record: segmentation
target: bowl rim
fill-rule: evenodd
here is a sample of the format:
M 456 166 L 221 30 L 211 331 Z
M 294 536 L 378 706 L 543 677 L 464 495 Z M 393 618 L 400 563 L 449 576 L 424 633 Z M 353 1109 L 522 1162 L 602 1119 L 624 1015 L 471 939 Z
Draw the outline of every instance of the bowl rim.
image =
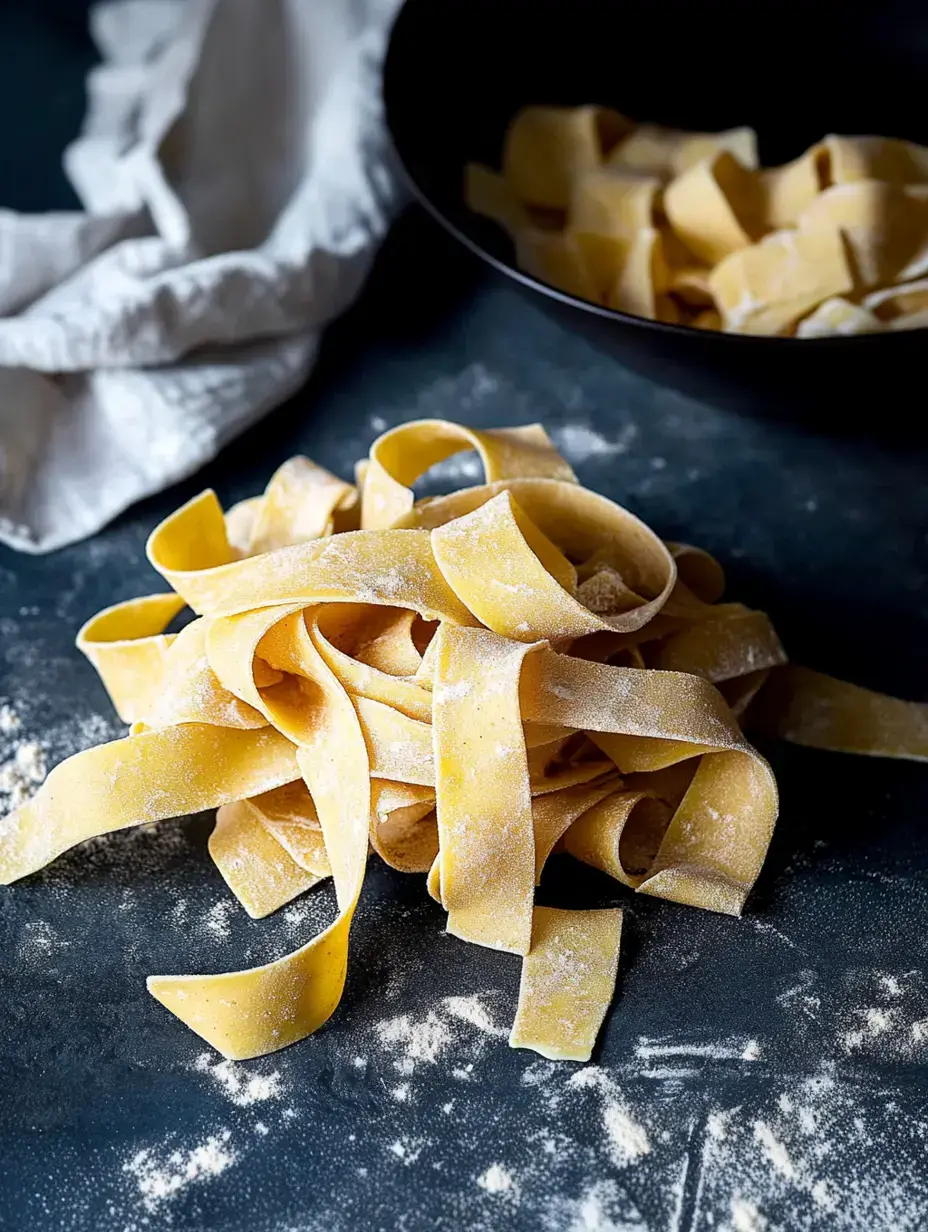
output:
M 807 349 L 842 349 L 850 345 L 873 346 L 878 338 L 884 348 L 891 337 L 903 339 L 928 327 L 923 326 L 918 329 L 804 338 L 794 336 L 752 334 L 700 329 L 694 326 L 660 321 L 624 312 L 574 296 L 536 278 L 492 253 L 463 230 L 439 207 L 419 181 L 404 157 L 392 120 L 392 108 L 388 88 L 390 59 L 396 52 L 396 35 L 407 11 L 412 12 L 415 7 L 402 1 L 390 25 L 380 80 L 380 99 L 385 125 L 395 159 L 413 196 L 442 227 L 471 252 L 498 272 L 534 291 L 564 305 L 600 318 L 670 336 L 706 339 L 709 345 L 737 345 L 751 347 L 789 344 Z

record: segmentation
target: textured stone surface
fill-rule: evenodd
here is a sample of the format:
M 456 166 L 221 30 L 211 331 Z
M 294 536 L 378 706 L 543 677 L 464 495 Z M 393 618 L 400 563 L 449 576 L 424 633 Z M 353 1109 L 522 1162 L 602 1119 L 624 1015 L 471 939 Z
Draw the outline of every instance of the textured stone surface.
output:
M 541 892 L 545 902 L 627 907 L 620 986 L 592 1079 L 508 1049 L 503 1036 L 514 1009 L 518 961 L 449 939 L 421 881 L 372 865 L 355 927 L 348 988 L 340 1010 L 319 1035 L 272 1058 L 216 1071 L 201 1042 L 145 994 L 145 973 L 232 969 L 292 949 L 332 916 L 331 891 L 323 887 L 275 918 L 252 923 L 228 896 L 206 853 L 207 817 L 113 837 L 0 894 L 0 1227 L 125 1232 L 167 1227 L 222 1232 L 338 1232 L 359 1229 L 635 1230 L 914 1228 L 928 1223 L 921 1137 L 928 1038 L 926 903 L 928 768 L 770 747 L 782 791 L 782 817 L 766 868 L 741 922 L 630 896 L 604 877 L 557 860 Z M 669 538 L 689 539 L 717 553 L 729 573 L 730 594 L 769 610 L 794 658 L 903 697 L 928 698 L 926 658 L 928 495 L 923 454 L 859 439 L 842 440 L 712 409 L 641 381 L 566 333 L 513 291 L 489 283 L 415 215 L 397 227 L 362 303 L 327 339 L 322 365 L 308 388 L 194 480 L 132 511 L 93 541 L 39 560 L 0 553 L 0 692 L 22 715 L 21 737 L 46 737 L 53 758 L 117 728 L 96 676 L 71 647 L 76 628 L 98 607 L 158 587 L 142 553 L 146 533 L 163 514 L 209 483 L 226 503 L 257 491 L 278 462 L 299 451 L 344 474 L 384 423 L 430 414 L 482 425 L 544 421 L 587 484 L 628 505 Z M 460 1017 L 468 1008 L 445 998 L 476 995 L 499 1036 Z

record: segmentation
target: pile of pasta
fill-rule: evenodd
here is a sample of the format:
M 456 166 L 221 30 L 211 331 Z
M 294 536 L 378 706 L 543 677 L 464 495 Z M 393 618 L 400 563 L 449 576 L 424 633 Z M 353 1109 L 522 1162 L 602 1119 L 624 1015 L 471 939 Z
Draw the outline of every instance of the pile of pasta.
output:
M 608 108 L 529 106 L 517 113 L 505 135 L 502 174 L 475 163 L 465 169 L 465 196 L 470 209 L 494 219 L 511 234 L 519 268 L 568 294 L 624 312 L 668 323 L 736 333 L 806 338 L 914 329 L 928 325 L 928 148 L 900 139 L 828 136 L 786 166 L 760 169 L 755 131 L 745 127 L 709 135 L 632 122 Z
M 564 852 L 610 875 L 630 891 L 738 916 L 764 861 L 778 810 L 773 772 L 741 732 L 748 708 L 774 730 L 798 743 L 891 756 L 928 758 L 928 710 L 791 667 L 766 615 L 721 599 L 723 576 L 714 558 L 695 547 L 664 542 L 633 514 L 582 486 L 540 426 L 480 431 L 428 419 L 380 435 L 351 485 L 299 456 L 281 466 L 262 495 L 224 511 L 208 490 L 167 518 L 148 539 L 148 558 L 172 590 L 108 607 L 83 626 L 77 643 L 98 671 L 130 735 L 75 755 L 54 769 L 36 795 L 0 823 L 0 883 L 23 878 L 94 835 L 218 807 L 208 851 L 229 887 L 252 917 L 263 917 L 331 876 L 339 913 L 332 924 L 288 956 L 241 972 L 150 977 L 152 995 L 228 1058 L 252 1058 L 300 1040 L 325 1023 L 339 1003 L 346 977 L 349 933 L 371 851 L 399 871 L 426 874 L 428 890 L 445 910 L 450 935 L 522 957 L 521 987 L 510 1043 L 556 1058 L 587 1060 L 615 989 L 622 916 L 619 908 L 568 911 L 535 905 L 535 888 L 551 853 Z M 430 466 L 468 448 L 479 452 L 484 484 L 417 502 L 411 486 Z M 186 606 L 196 615 L 177 633 L 164 632 Z

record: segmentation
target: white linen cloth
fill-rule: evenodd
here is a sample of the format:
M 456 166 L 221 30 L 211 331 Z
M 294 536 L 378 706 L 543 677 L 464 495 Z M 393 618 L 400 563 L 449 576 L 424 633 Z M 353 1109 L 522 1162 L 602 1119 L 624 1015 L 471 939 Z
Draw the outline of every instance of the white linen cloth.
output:
M 81 135 L 64 153 L 65 168 L 86 212 L 23 215 L 0 210 L 0 540 L 25 551 L 44 552 L 91 534 L 133 502 L 195 471 L 230 439 L 299 387 L 312 365 L 322 328 L 355 297 L 397 202 L 397 192 L 380 113 L 379 64 L 396 0 L 110 0 L 91 10 L 91 29 L 104 59 L 88 78 L 89 108 Z

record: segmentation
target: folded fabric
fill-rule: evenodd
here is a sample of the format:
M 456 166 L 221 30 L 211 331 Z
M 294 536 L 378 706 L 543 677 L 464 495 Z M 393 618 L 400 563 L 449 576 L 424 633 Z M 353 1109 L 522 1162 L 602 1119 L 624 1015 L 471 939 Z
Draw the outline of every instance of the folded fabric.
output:
M 65 169 L 86 211 L 29 216 L 0 212 L 0 540 L 25 551 L 45 552 L 93 533 L 133 502 L 188 475 L 303 382 L 312 364 L 322 328 L 355 297 L 399 199 L 380 111 L 379 65 L 395 0 L 111 0 L 91 10 L 91 27 L 103 58 L 88 80 L 89 107 L 82 134 L 65 153 Z

